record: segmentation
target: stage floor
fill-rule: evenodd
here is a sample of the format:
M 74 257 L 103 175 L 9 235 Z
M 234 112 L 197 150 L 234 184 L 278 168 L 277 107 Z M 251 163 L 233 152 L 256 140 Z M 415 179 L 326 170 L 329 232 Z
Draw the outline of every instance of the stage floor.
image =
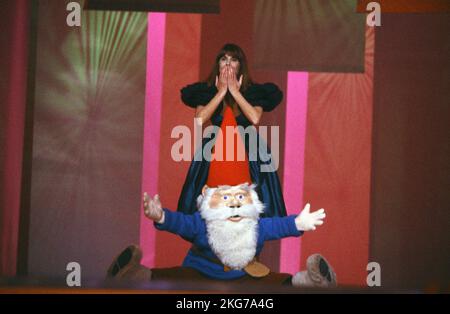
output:
M 390 289 L 375 287 L 340 286 L 333 288 L 300 288 L 289 286 L 268 285 L 266 286 L 247 284 L 241 285 L 228 282 L 218 283 L 207 283 L 164 281 L 136 282 L 129 281 L 103 280 L 87 280 L 81 283 L 81 287 L 68 287 L 64 279 L 57 279 L 22 277 L 6 278 L 0 278 L 0 294 L 179 294 L 291 294 L 308 294 L 312 293 L 331 294 L 355 294 L 390 293 L 424 293 L 419 290 L 415 291 L 398 289 Z

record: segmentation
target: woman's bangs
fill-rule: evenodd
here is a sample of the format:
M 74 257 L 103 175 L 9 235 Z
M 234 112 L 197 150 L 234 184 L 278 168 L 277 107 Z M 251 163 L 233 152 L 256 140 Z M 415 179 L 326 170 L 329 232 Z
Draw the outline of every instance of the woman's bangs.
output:
M 222 50 L 218 56 L 217 61 L 219 61 L 223 56 L 228 55 L 239 60 L 240 63 L 242 60 L 242 59 L 238 51 L 230 50 Z

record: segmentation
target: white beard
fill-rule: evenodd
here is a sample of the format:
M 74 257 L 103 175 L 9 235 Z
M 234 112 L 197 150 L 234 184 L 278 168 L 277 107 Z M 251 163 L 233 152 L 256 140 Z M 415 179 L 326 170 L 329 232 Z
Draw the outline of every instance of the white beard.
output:
M 258 220 L 247 218 L 238 222 L 234 222 L 227 220 L 216 220 L 206 222 L 208 241 L 212 249 L 224 265 L 225 265 L 233 269 L 243 269 L 255 257 L 258 233 Z
M 259 201 L 258 196 L 255 190 L 256 185 L 251 185 L 244 184 L 236 186 L 219 186 L 219 189 L 226 190 L 243 189 L 248 191 L 252 198 L 252 203 L 243 205 L 237 208 L 228 207 L 221 204 L 215 208 L 210 208 L 209 203 L 212 196 L 218 188 L 208 188 L 205 194 L 198 197 L 197 202 L 200 213 L 206 224 L 208 241 L 213 251 L 223 264 L 233 269 L 242 269 L 249 264 L 255 256 L 258 236 L 258 224 L 259 216 L 264 210 L 264 205 Z M 243 218 L 236 223 L 227 219 L 236 215 Z

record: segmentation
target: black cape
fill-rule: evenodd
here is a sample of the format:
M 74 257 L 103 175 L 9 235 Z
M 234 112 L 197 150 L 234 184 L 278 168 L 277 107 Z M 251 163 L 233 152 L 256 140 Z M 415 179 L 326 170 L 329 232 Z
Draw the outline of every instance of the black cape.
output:
M 277 173 L 271 165 L 271 156 L 270 149 L 263 139 L 259 137 L 258 133 L 250 127 L 252 134 L 257 140 L 257 152 L 250 154 L 249 149 L 250 141 L 249 134 L 246 134 L 245 147 L 249 157 L 250 174 L 253 182 L 257 185 L 256 190 L 261 201 L 265 206 L 263 217 L 271 217 L 276 216 L 281 217 L 286 216 L 286 210 L 279 179 Z M 197 158 L 193 158 L 189 169 L 179 198 L 177 210 L 187 214 L 192 214 L 197 211 L 197 199 L 200 194 L 203 187 L 207 181 L 210 162 L 206 159 L 201 157 L 203 148 L 211 141 L 215 141 L 214 135 L 210 138 L 206 137 L 202 139 L 202 150 L 198 149 L 196 153 Z M 243 94 L 247 101 L 254 106 L 261 106 L 265 112 L 271 111 L 281 102 L 283 95 L 279 87 L 272 83 L 267 83 L 263 84 L 251 84 Z M 218 89 L 214 86 L 209 86 L 203 82 L 199 82 L 187 86 L 181 89 L 181 99 L 187 106 L 195 108 L 199 105 L 206 105 L 214 97 Z M 220 105 L 212 116 L 211 121 L 214 126 L 220 127 L 223 118 L 221 113 L 224 105 Z M 243 114 L 236 117 L 237 124 L 245 128 L 251 124 Z M 260 171 L 264 169 L 272 168 L 272 171 Z

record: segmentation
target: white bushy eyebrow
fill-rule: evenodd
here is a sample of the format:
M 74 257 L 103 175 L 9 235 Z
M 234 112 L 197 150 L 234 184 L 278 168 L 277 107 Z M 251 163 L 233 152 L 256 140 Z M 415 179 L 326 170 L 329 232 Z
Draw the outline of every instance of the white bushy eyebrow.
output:
M 214 188 L 214 192 L 221 192 L 225 190 L 230 190 L 234 192 L 239 191 L 239 190 L 245 193 L 250 193 L 255 189 L 257 185 L 253 183 L 251 185 L 245 184 L 238 185 L 234 186 L 226 185 L 220 185 L 216 188 Z M 211 189 L 213 188 L 208 188 Z

